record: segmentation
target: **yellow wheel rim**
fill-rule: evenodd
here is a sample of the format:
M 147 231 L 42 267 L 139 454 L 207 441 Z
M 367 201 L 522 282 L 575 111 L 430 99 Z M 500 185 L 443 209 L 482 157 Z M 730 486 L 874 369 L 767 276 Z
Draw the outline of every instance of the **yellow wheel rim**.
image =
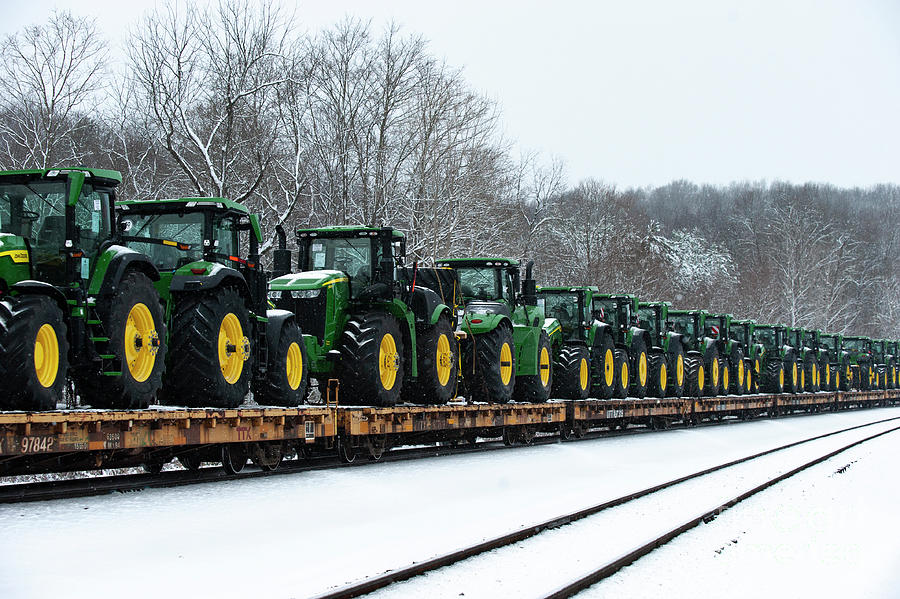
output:
M 639 382 L 641 386 L 645 386 L 647 383 L 648 370 L 647 365 L 647 358 L 646 353 L 641 353 L 639 360 L 638 368 L 639 378 Z
M 452 353 L 449 339 L 446 334 L 441 334 L 438 339 L 436 351 L 436 361 L 438 381 L 441 386 L 445 386 L 449 381 L 452 369 L 453 361 L 453 353 Z
M 39 329 L 35 339 L 33 356 L 36 375 L 39 383 L 45 388 L 50 388 L 56 380 L 59 368 L 60 359 L 58 338 L 55 329 L 49 323 L 45 323 Z
M 744 382 L 745 372 L 743 360 L 739 360 L 737 367 L 738 382 L 738 387 L 742 388 L 744 386 Z
M 629 385 L 629 373 L 627 361 L 623 361 L 621 369 L 621 376 L 622 386 L 627 392 Z
M 803 371 L 800 371 L 800 384 L 801 390 L 805 388 L 805 370 L 801 370 Z
M 548 348 L 542 346 L 539 358 L 539 362 L 540 378 L 542 386 L 546 387 L 549 383 L 551 370 L 550 367 L 550 357 Z
M 796 385 L 798 378 L 798 367 L 796 363 L 796 362 L 793 363 L 792 374 L 792 385 Z
M 754 366 L 755 372 L 757 376 L 760 374 L 761 368 L 761 362 L 759 358 L 758 357 L 755 361 Z
M 227 383 L 233 384 L 239 380 L 242 373 L 244 361 L 249 358 L 249 340 L 244 335 L 240 321 L 236 315 L 230 312 L 221 321 L 218 339 L 218 355 L 221 371 Z
M 718 359 L 714 359 L 711 366 L 712 384 L 713 386 L 717 386 L 719 381 L 719 368 Z
M 825 368 L 825 372 L 826 386 L 830 386 L 830 381 L 831 377 L 830 366 L 829 364 L 826 364 Z
M 779 384 L 782 389 L 784 386 L 784 380 L 785 380 L 783 367 L 781 367 L 779 373 Z
M 667 367 L 664 361 L 660 366 L 659 386 L 660 390 L 664 393 L 667 387 Z
M 129 372 L 135 381 L 140 382 L 147 380 L 153 371 L 159 344 L 158 336 L 152 314 L 147 306 L 143 303 L 136 303 L 129 312 L 126 322 L 124 336 L 125 359 Z
M 512 351 L 509 343 L 505 342 L 504 343 L 501 348 L 500 357 L 501 360 L 500 367 L 501 380 L 504 385 L 508 385 L 512 377 Z
M 702 391 L 705 387 L 705 370 L 703 365 L 700 365 L 697 376 L 697 380 L 698 388 Z
M 579 375 L 579 379 L 580 389 L 583 391 L 588 388 L 589 380 L 589 368 L 587 359 L 583 358 L 580 360 Z
M 379 348 L 379 375 L 382 386 L 385 390 L 391 390 L 396 383 L 400 362 L 400 358 L 395 340 L 390 333 L 385 333 L 381 340 Z
M 678 354 L 676 361 L 676 377 L 677 383 L 679 387 L 683 386 L 684 382 L 684 360 L 682 355 Z
M 729 389 L 729 380 L 730 376 L 729 371 L 730 369 L 726 366 L 722 372 L 722 382 L 726 393 L 726 395 Z
M 292 342 L 288 349 L 286 359 L 286 376 L 289 387 L 293 390 L 297 390 L 302 380 L 304 364 L 303 363 L 301 350 L 297 342 Z
M 812 367 L 813 379 L 811 384 L 816 385 L 820 383 L 819 376 L 819 372 L 818 368 L 816 364 L 813 364 Z
M 612 349 L 607 349 L 604 358 L 604 380 L 607 387 L 612 387 L 614 380 L 614 355 Z
M 746 372 L 745 387 L 744 387 L 747 392 L 750 392 L 752 389 L 752 371 L 748 369 Z

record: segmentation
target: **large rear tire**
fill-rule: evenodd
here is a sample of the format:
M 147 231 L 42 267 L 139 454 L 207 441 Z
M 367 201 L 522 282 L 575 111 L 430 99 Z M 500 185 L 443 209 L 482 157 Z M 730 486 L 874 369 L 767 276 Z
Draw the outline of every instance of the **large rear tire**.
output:
M 687 369 L 683 349 L 679 344 L 674 351 L 670 352 L 667 357 L 668 372 L 670 378 L 667 390 L 669 396 L 681 398 L 684 394 L 687 383 Z
M 665 354 L 655 352 L 650 357 L 650 385 L 649 390 L 652 395 L 659 398 L 666 398 L 669 376 L 667 362 Z
M 289 320 L 282 326 L 278 339 L 269 339 L 270 345 L 266 377 L 264 381 L 254 389 L 254 397 L 258 404 L 288 407 L 300 406 L 306 397 L 309 377 L 309 367 L 306 347 L 300 327 L 295 321 Z
M 83 373 L 77 377 L 78 389 L 83 401 L 96 408 L 143 409 L 155 401 L 163 384 L 166 353 L 166 328 L 163 309 L 159 296 L 150 279 L 141 272 L 131 271 L 122 280 L 116 293 L 101 299 L 97 306 L 97 313 L 109 339 L 107 346 L 110 354 L 115 356 L 121 367 L 121 376 L 106 376 L 99 373 Z
M 591 370 L 592 396 L 608 400 L 614 396 L 616 385 L 616 361 L 614 343 L 608 335 L 602 335 L 600 342 L 595 344 L 592 349 Z
M 704 361 L 706 379 L 702 394 L 705 396 L 716 396 L 719 392 L 721 377 L 720 365 L 718 349 L 715 345 L 711 345 L 708 349 L 703 359 Z
M 730 355 L 731 371 L 731 384 L 728 392 L 737 395 L 742 395 L 745 391 L 746 387 L 745 383 L 745 379 L 747 375 L 744 358 L 743 351 L 740 347 L 735 347 Z
M 688 390 L 687 393 L 691 396 L 698 397 L 702 395 L 708 379 L 703 359 L 699 354 L 694 355 L 690 355 L 686 358 L 687 370 L 687 376 L 686 385 Z
M 341 388 L 341 397 L 349 399 L 352 405 L 395 406 L 402 390 L 404 374 L 404 360 L 403 341 L 398 323 L 393 316 L 380 311 L 370 311 L 361 318 L 353 318 L 348 322 L 342 335 L 340 347 L 341 359 L 339 373 Z
M 650 368 L 648 350 L 642 338 L 634 338 L 629 353 L 633 374 L 632 393 L 633 397 L 642 398 L 646 396 L 650 380 Z
M 780 360 L 776 358 L 768 361 L 763 376 L 763 387 L 766 392 L 778 394 L 784 393 L 785 389 L 785 376 L 784 363 Z
M 552 354 L 552 348 L 549 336 L 545 331 L 541 331 L 537 351 L 537 359 L 538 373 L 534 375 L 516 376 L 515 395 L 519 401 L 542 403 L 547 401 L 550 397 L 553 383 Z
M 628 355 L 624 350 L 616 349 L 614 353 L 615 361 L 615 382 L 614 397 L 622 399 L 628 397 L 628 392 L 630 380 L 630 369 Z
M 445 404 L 455 396 L 458 376 L 458 344 L 447 316 L 441 316 L 434 325 L 422 328 L 417 334 L 418 380 L 410 385 L 408 396 L 411 401 L 439 405 Z
M 493 403 L 508 403 L 512 398 L 515 382 L 515 350 L 512 333 L 508 326 L 501 325 L 489 332 L 473 336 L 472 341 L 474 345 L 468 352 L 464 375 L 472 383 L 467 385 L 474 401 Z
M 568 399 L 584 399 L 588 397 L 591 385 L 590 371 L 591 367 L 588 349 L 582 345 L 564 345 L 560 350 L 557 359 L 554 364 L 554 387 L 553 396 Z
M 50 298 L 41 296 L 16 296 L 0 300 L 0 378 L 3 382 L 3 391 L 0 395 L 0 410 L 53 410 L 63 398 L 63 392 L 68 366 L 68 352 L 67 331 L 62 312 Z
M 176 298 L 169 352 L 170 357 L 164 378 L 162 401 L 168 405 L 183 405 L 203 407 L 235 408 L 243 402 L 249 391 L 251 372 L 251 333 L 249 313 L 240 294 L 233 288 L 227 287 L 211 293 L 186 294 Z

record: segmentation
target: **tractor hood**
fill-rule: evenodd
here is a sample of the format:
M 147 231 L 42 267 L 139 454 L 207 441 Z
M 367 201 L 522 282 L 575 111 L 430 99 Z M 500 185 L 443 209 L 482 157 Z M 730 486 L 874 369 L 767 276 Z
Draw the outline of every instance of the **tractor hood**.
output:
M 299 273 L 288 274 L 274 279 L 269 282 L 269 288 L 272 290 L 299 290 L 318 289 L 329 286 L 335 283 L 347 280 L 347 275 L 341 271 L 331 270 L 319 270 Z
M 23 237 L 5 233 L 0 233 L 0 284 L 0 293 L 4 293 L 9 286 L 24 280 L 31 278 L 28 248 Z

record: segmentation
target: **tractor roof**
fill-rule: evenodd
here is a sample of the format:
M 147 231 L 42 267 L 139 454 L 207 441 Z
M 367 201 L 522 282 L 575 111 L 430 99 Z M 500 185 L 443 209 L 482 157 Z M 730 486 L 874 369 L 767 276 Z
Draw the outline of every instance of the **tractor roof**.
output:
M 687 314 L 691 315 L 700 314 L 710 314 L 706 310 L 698 309 L 673 309 L 668 311 L 670 312 L 668 313 L 677 315 L 682 314 Z
M 45 169 L 31 169 L 0 171 L 0 177 L 22 175 L 38 175 L 42 177 L 52 177 L 64 174 L 71 171 L 85 172 L 86 179 L 91 178 L 103 179 L 107 181 L 113 181 L 117 184 L 122 182 L 122 176 L 120 172 L 113 170 L 80 167 L 60 167 Z
M 664 306 L 670 309 L 672 305 L 671 302 L 663 301 L 639 301 L 639 307 L 651 307 Z
M 750 324 L 757 325 L 756 321 L 752 319 L 736 319 L 732 320 L 733 325 L 734 324 Z
M 388 227 L 381 228 L 375 227 L 349 226 L 329 226 L 324 227 L 305 229 L 297 229 L 296 234 L 300 237 L 344 238 L 353 237 L 378 236 L 383 233 L 389 233 L 393 239 L 401 239 L 405 237 L 401 231 Z
M 187 197 L 185 198 L 150 199 L 117 202 L 117 206 L 126 210 L 145 211 L 165 211 L 170 212 L 174 209 L 194 210 L 215 209 L 227 211 L 233 211 L 243 215 L 250 215 L 249 210 L 242 204 L 226 198 L 210 197 Z
M 596 297 L 599 299 L 626 299 L 630 301 L 634 301 L 637 300 L 637 296 L 633 294 L 623 293 L 616 293 L 614 294 L 598 294 Z
M 519 261 L 512 259 L 499 257 L 473 257 L 469 258 L 442 258 L 435 261 L 439 265 L 444 265 L 454 267 L 519 267 Z
M 598 288 L 594 286 L 541 286 L 537 288 L 537 293 L 563 293 L 567 292 L 590 291 L 594 292 L 595 294 L 598 292 Z

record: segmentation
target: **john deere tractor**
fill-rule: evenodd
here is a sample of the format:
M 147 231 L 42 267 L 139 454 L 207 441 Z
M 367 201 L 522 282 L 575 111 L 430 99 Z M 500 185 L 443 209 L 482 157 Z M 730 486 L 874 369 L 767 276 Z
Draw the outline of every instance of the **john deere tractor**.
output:
M 816 331 L 798 327 L 790 328 L 789 339 L 789 344 L 795 348 L 799 371 L 799 391 L 804 392 L 817 392 L 820 387 L 819 356 L 816 346 Z
M 796 393 L 800 391 L 800 370 L 797 359 L 797 353 L 795 349 L 790 343 L 790 328 L 779 325 L 757 324 L 755 328 L 756 341 L 765 348 L 763 370 L 761 377 L 761 388 L 764 392 L 775 393 Z
M 874 387 L 876 377 L 876 372 L 874 366 L 872 347 L 872 341 L 869 337 L 855 336 L 845 336 L 843 339 L 843 347 L 848 353 L 852 376 L 851 387 L 861 390 L 868 390 Z
M 553 386 L 553 346 L 562 343 L 562 330 L 558 320 L 545 317 L 544 309 L 538 305 L 535 281 L 532 277 L 532 262 L 527 262 L 525 276 L 521 281 L 519 261 L 505 258 L 438 259 L 438 266 L 454 268 L 458 274 L 466 312 L 459 328 L 466 335 L 463 354 L 463 379 L 468 392 L 474 400 L 504 403 L 514 398 L 518 401 L 543 402 L 550 397 Z
M 701 396 L 714 396 L 719 394 L 722 379 L 721 374 L 723 358 L 719 355 L 719 341 L 708 336 L 706 320 L 709 314 L 703 310 L 669 310 L 669 317 L 674 331 L 681 336 L 686 355 L 688 392 L 692 395 Z
M 873 340 L 873 359 L 876 366 L 877 376 L 877 388 L 883 389 L 896 388 L 897 384 L 897 342 L 884 339 Z
M 730 329 L 731 337 L 739 343 L 743 349 L 745 364 L 745 392 L 750 393 L 759 393 L 762 367 L 765 351 L 765 347 L 755 340 L 755 334 L 756 320 L 732 320 Z
M 615 388 L 615 346 L 610 325 L 600 322 L 592 310 L 593 298 L 599 294 L 598 288 L 590 286 L 540 287 L 537 292 L 539 305 L 542 301 L 545 313 L 558 321 L 562 328 L 562 343 L 553 345 L 554 353 L 553 377 L 554 383 L 553 397 L 573 399 L 583 399 L 591 395 L 603 398 L 612 398 Z
M 708 314 L 705 320 L 706 336 L 716 341 L 719 355 L 721 360 L 720 383 L 720 391 L 721 395 L 734 394 L 741 394 L 745 392 L 745 386 L 746 372 L 743 345 L 732 336 L 732 324 L 733 316 L 729 314 Z
M 456 319 L 455 302 L 458 292 L 457 278 L 452 270 L 404 266 L 405 236 L 393 228 L 343 227 L 297 230 L 297 272 L 290 274 L 291 258 L 283 232 L 279 231 L 279 248 L 275 254 L 276 277 L 269 282 L 269 297 L 276 306 L 294 313 L 304 330 L 310 374 L 318 380 L 321 389 L 330 377 L 340 380 L 339 399 L 346 404 L 393 406 L 402 398 L 412 402 L 443 404 L 456 395 L 459 348 L 454 333 Z
M 74 381 L 83 404 L 106 408 L 146 408 L 159 391 L 166 350 L 163 309 L 153 283 L 160 276 L 146 255 L 119 245 L 114 224 L 115 190 L 122 178 L 117 171 L 82 168 L 0 171 L 0 378 L 3 382 L 0 409 L 49 410 L 62 400 L 67 375 Z
M 593 309 L 599 320 L 608 326 L 616 347 L 616 381 L 615 396 L 621 398 L 629 395 L 640 398 L 645 397 L 651 385 L 651 365 L 650 360 L 652 341 L 649 331 L 639 326 L 639 302 L 636 296 L 629 294 L 601 294 L 594 297 Z M 657 365 L 656 373 L 657 377 L 655 384 L 658 388 L 661 374 Z
M 651 393 L 659 397 L 669 396 L 680 397 L 684 394 L 686 382 L 685 352 L 682 341 L 682 336 L 674 331 L 668 315 L 672 305 L 667 302 L 640 302 L 638 308 L 639 324 L 650 333 L 652 346 L 650 354 L 651 386 Z
M 123 202 L 118 205 L 122 239 L 128 246 L 149 256 L 161 275 L 155 285 L 164 300 L 166 320 L 169 324 L 169 351 L 161 401 L 165 404 L 232 408 L 241 404 L 252 387 L 256 401 L 264 405 L 294 406 L 300 404 L 305 396 L 308 374 L 305 346 L 297 320 L 289 311 L 267 309 L 266 275 L 260 268 L 258 247 L 261 237 L 258 219 L 241 204 L 224 198 L 205 197 Z M 246 257 L 242 251 L 244 247 L 250 248 Z
M 821 333 L 819 337 L 819 345 L 827 360 L 828 367 L 826 379 L 829 383 L 827 389 L 833 391 L 839 390 L 848 391 L 852 382 L 852 371 L 849 352 L 843 348 L 843 336 L 838 334 L 831 334 Z

